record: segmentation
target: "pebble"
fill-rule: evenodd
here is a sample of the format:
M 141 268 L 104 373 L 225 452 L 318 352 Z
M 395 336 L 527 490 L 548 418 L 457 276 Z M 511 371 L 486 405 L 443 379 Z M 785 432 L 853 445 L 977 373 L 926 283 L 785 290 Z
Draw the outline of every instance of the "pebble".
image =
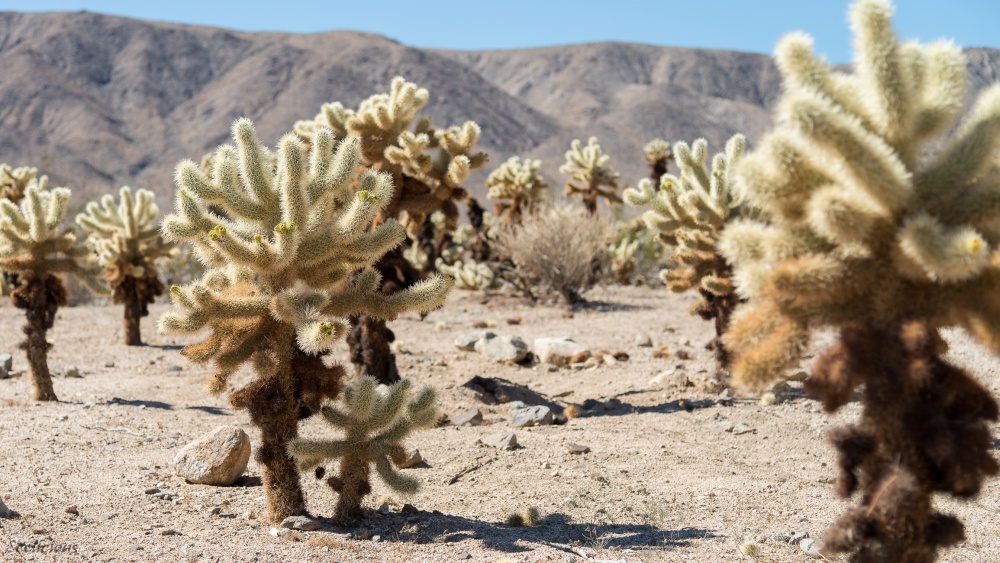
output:
M 269 534 L 276 537 L 285 535 L 291 532 L 289 531 L 291 530 L 283 529 L 272 528 L 269 530 Z
M 589 447 L 575 443 L 571 443 L 568 447 L 568 452 L 571 454 L 577 455 L 589 453 L 591 451 Z
M 495 333 L 483 330 L 463 332 L 455 338 L 454 344 L 459 350 L 468 351 L 473 351 L 477 342 L 485 338 L 492 338 L 496 336 Z
M 633 344 L 638 347 L 652 347 L 653 345 L 652 340 L 649 334 L 645 332 L 638 332 L 633 341 Z
M 149 488 L 145 489 L 144 494 L 148 495 L 152 495 L 160 492 L 160 490 L 161 489 L 153 487 L 155 488 Z
M 0 354 L 0 370 L 8 372 L 12 371 L 12 354 Z
M 534 406 L 516 410 L 511 413 L 511 423 L 515 428 L 528 427 L 539 425 L 552 425 L 554 418 L 551 409 L 546 406 Z
M 475 350 L 496 362 L 520 362 L 526 357 L 529 351 L 527 345 L 520 337 L 514 336 L 495 336 L 491 337 L 486 337 L 476 342 L 474 346 Z
M 70 505 L 72 506 L 68 506 L 65 510 L 65 513 L 74 515 L 78 515 L 79 514 L 78 507 L 75 505 Z
M 320 523 L 306 516 L 289 516 L 281 522 L 281 527 L 295 530 L 308 531 L 313 531 L 320 528 Z
M 99 521 L 101 522 L 105 522 L 109 520 L 113 519 L 118 516 L 118 512 L 109 512 L 103 514 L 99 517 Z
M 567 337 L 543 337 L 541 338 L 536 338 L 533 343 L 533 350 L 541 363 L 551 364 L 557 366 L 562 366 L 575 362 L 571 361 L 579 356 L 584 356 L 578 361 L 583 362 L 591 354 L 587 347 L 574 341 Z
M 511 432 L 499 432 L 501 433 L 492 434 L 480 439 L 479 442 L 489 446 L 495 447 L 502 450 L 512 450 L 518 447 L 518 441 L 515 433 Z
M 817 541 L 811 538 L 807 538 L 800 541 L 799 544 L 800 549 L 809 557 L 815 559 L 823 557 L 819 550 L 819 545 Z
M 477 408 L 475 408 L 450 418 L 449 419 L 450 424 L 456 426 L 470 425 L 475 426 L 479 426 L 484 422 L 482 412 Z
M 398 468 L 403 469 L 410 468 L 415 466 L 424 461 L 418 449 L 413 449 L 415 450 L 410 451 L 407 456 L 402 462 L 397 465 Z
M 106 362 L 104 367 L 107 368 L 114 368 L 115 366 L 115 362 L 111 361 L 113 362 Z
M 754 429 L 745 423 L 738 423 L 732 428 L 731 432 L 735 435 L 739 435 L 754 432 L 755 434 L 755 429 Z
M 165 373 L 166 372 L 178 372 L 183 371 L 183 367 L 176 365 L 169 365 L 164 368 Z
M 163 529 L 158 532 L 158 535 L 162 536 L 166 536 L 181 535 L 179 532 L 173 529 Z
M 243 474 L 249 461 L 251 450 L 249 437 L 242 429 L 232 426 L 220 426 L 213 431 L 183 447 L 174 459 L 174 469 L 177 475 L 191 483 L 221 486 L 229 486 Z
M 560 369 L 559 366 L 551 363 L 545 363 L 542 368 L 549 372 L 556 372 Z
M 65 369 L 63 374 L 65 378 L 82 378 L 79 368 L 75 366 L 72 366 Z
M 458 555 L 458 559 L 463 560 L 468 560 L 472 558 L 471 554 L 467 552 L 463 551 Z

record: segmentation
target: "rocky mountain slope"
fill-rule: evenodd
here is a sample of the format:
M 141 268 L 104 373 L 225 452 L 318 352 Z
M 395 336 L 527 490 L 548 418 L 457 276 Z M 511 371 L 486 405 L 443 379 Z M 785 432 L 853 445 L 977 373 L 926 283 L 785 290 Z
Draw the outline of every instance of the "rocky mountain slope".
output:
M 779 76 L 768 55 L 619 43 L 604 43 L 503 51 L 450 51 L 410 48 L 379 35 L 342 31 L 313 34 L 255 33 L 145 21 L 88 13 L 0 14 L 0 162 L 36 165 L 58 182 L 91 196 L 127 185 L 154 190 L 164 202 L 173 189 L 172 170 L 180 158 L 196 159 L 227 139 L 229 124 L 239 115 L 252 118 L 265 138 L 273 142 L 297 120 L 314 116 L 323 102 L 338 100 L 351 107 L 372 93 L 385 91 L 392 77 L 400 74 L 431 91 L 431 100 L 426 109 L 439 127 L 473 119 L 483 127 L 482 147 L 492 155 L 490 169 L 514 153 L 543 159 L 551 183 L 561 185 L 557 169 L 572 138 L 596 135 L 627 182 L 646 175 L 640 147 L 652 137 L 690 140 L 704 135 L 715 149 L 732 133 L 743 132 L 752 140 L 769 126 L 771 105 L 780 90 Z M 1000 73 L 1000 49 L 970 49 L 970 73 L 977 88 L 997 80 Z M 467 185 L 474 194 L 483 194 L 482 172 Z

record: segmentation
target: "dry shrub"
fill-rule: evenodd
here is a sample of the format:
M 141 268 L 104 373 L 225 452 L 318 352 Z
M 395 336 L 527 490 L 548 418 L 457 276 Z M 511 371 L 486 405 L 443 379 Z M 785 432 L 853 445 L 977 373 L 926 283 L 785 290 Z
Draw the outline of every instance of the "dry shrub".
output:
M 595 266 L 599 269 L 599 261 L 604 251 L 604 236 L 607 229 L 606 222 L 590 215 L 579 206 L 552 207 L 525 216 L 520 227 L 511 228 L 502 232 L 499 238 L 499 244 L 521 274 L 532 287 L 559 293 L 570 305 L 582 300 L 581 294 L 592 286 L 596 279 Z

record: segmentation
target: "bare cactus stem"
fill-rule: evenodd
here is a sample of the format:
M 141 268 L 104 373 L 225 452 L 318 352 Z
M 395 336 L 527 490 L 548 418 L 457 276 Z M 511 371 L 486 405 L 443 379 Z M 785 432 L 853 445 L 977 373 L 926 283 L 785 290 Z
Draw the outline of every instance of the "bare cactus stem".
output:
M 54 276 L 48 275 L 43 278 L 30 278 L 22 279 L 22 285 L 13 292 L 11 298 L 14 305 L 26 311 L 27 323 L 23 328 L 26 338 L 19 346 L 27 355 L 32 381 L 34 401 L 57 401 L 47 361 L 47 353 L 51 346 L 46 339 L 47 330 L 52 328 L 58 307 L 67 305 L 67 293 L 60 280 Z

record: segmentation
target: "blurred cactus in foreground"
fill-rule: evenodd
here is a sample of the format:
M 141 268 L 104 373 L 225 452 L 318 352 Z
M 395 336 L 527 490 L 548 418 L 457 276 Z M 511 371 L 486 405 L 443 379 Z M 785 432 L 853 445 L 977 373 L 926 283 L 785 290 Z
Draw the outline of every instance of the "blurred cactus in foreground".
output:
M 51 346 L 46 339 L 47 330 L 52 328 L 58 307 L 67 305 L 67 292 L 59 276 L 68 274 L 75 277 L 94 293 L 104 294 L 108 290 L 99 278 L 100 266 L 94 261 L 91 250 L 63 225 L 71 190 L 64 188 L 47 189 L 47 177 L 30 179 L 26 186 L 19 206 L 6 199 L 0 199 L 0 270 L 17 276 L 16 286 L 10 288 L 11 300 L 16 307 L 25 310 L 28 321 L 24 328 L 26 339 L 19 347 L 26 352 L 32 378 L 33 398 L 40 401 L 57 401 L 47 361 L 47 352 Z
M 882 0 L 860 0 L 850 10 L 856 49 L 852 75 L 835 70 L 812 54 L 812 40 L 800 32 L 783 38 L 775 53 L 785 83 L 773 129 L 737 169 L 750 197 L 770 216 L 770 224 L 747 220 L 727 226 L 719 247 L 734 265 L 738 291 L 751 301 L 737 310 L 725 341 L 735 355 L 732 375 L 744 384 L 759 385 L 779 377 L 802 356 L 814 330 L 835 329 L 840 338 L 816 359 L 805 389 L 832 412 L 853 399 L 857 387 L 864 385 L 861 421 L 829 434 L 841 457 L 837 493 L 846 498 L 861 489 L 860 504 L 841 518 L 825 536 L 826 550 L 852 554 L 851 561 L 933 562 L 940 549 L 963 541 L 965 531 L 956 517 L 935 511 L 934 492 L 967 499 L 976 496 L 987 477 L 999 473 L 989 423 L 998 420 L 998 405 L 987 389 L 964 370 L 945 361 L 941 328 L 958 325 L 996 353 L 1000 348 L 1000 84 L 984 89 L 957 129 L 967 87 L 965 58 L 960 48 L 948 42 L 899 44 L 890 24 L 891 6 Z
M 295 135 L 284 136 L 276 152 L 264 148 L 249 120 L 238 120 L 231 129 L 234 143 L 217 149 L 211 176 L 204 175 L 193 161 L 183 161 L 177 168 L 176 211 L 163 220 L 163 231 L 170 239 L 193 242 L 198 257 L 209 267 L 200 281 L 170 290 L 171 299 L 183 311 L 162 316 L 159 324 L 165 331 L 188 334 L 210 331 L 203 341 L 184 347 L 183 354 L 196 363 L 215 361 L 216 371 L 207 384 L 212 395 L 223 392 L 236 369 L 249 362 L 257 377 L 229 397 L 235 408 L 248 410 L 252 421 L 260 428 L 262 441 L 257 451 L 272 521 L 306 513 L 297 468 L 287 452 L 288 443 L 297 436 L 298 421 L 319 411 L 321 402 L 338 396 L 343 369 L 330 363 L 329 351 L 350 329 L 345 317 L 361 313 L 388 320 L 405 311 L 427 311 L 441 305 L 451 284 L 445 278 L 436 277 L 388 296 L 380 293 L 381 275 L 370 266 L 405 239 L 403 227 L 392 219 L 372 228 L 372 219 L 390 203 L 394 189 L 389 175 L 371 170 L 356 175 L 361 152 L 359 139 L 351 135 L 337 144 L 330 129 L 315 129 L 309 151 Z M 224 217 L 208 211 L 208 205 L 221 207 Z
M 112 292 L 113 304 L 124 304 L 124 340 L 126 345 L 141 345 L 140 319 L 148 315 L 148 306 L 158 296 L 163 294 L 164 288 L 155 262 L 170 255 L 175 245 L 164 240 L 160 234 L 157 222 L 158 209 L 154 201 L 154 194 L 147 190 L 138 190 L 134 197 L 129 187 L 122 187 L 120 191 L 120 202 L 116 205 L 111 194 L 103 197 L 100 205 L 92 202 L 87 205 L 85 214 L 77 215 L 76 222 L 91 233 L 90 241 L 97 253 L 98 259 Z
M 362 516 L 361 505 L 364 496 L 371 492 L 370 473 L 372 465 L 385 483 L 396 492 L 414 493 L 420 484 L 414 479 L 398 473 L 391 465 L 402 464 L 407 455 L 402 443 L 404 439 L 416 430 L 433 426 L 436 419 L 435 394 L 431 388 L 425 388 L 415 397 L 410 398 L 411 381 L 402 379 L 381 393 L 376 379 L 365 377 L 344 389 L 342 396 L 343 407 L 323 406 L 321 413 L 326 421 L 343 432 L 343 438 L 335 440 L 294 439 L 289 445 L 289 452 L 298 460 L 299 468 L 305 471 L 331 460 L 339 460 L 338 475 L 327 478 L 327 483 L 338 495 L 334 518 L 341 524 L 353 523 Z
M 754 216 L 755 211 L 736 187 L 733 170 L 743 151 L 745 140 L 742 135 L 735 135 L 726 143 L 725 152 L 713 156 L 711 171 L 707 165 L 707 141 L 699 139 L 691 146 L 679 141 L 672 152 L 680 169 L 680 178 L 667 173 L 658 178 L 659 188 L 654 191 L 652 181 L 645 179 L 639 182 L 638 189 L 627 189 L 623 195 L 629 205 L 650 207 L 642 216 L 648 228 L 658 232 L 663 243 L 671 247 L 674 267 L 661 271 L 661 278 L 671 291 L 684 292 L 694 289 L 702 296 L 692 310 L 703 318 L 715 321 L 716 337 L 707 346 L 715 351 L 718 368 L 723 373 L 728 367 L 728 355 L 721 338 L 727 328 L 733 311 L 740 300 L 733 287 L 730 267 L 716 249 L 720 233 L 730 223 L 736 220 Z

